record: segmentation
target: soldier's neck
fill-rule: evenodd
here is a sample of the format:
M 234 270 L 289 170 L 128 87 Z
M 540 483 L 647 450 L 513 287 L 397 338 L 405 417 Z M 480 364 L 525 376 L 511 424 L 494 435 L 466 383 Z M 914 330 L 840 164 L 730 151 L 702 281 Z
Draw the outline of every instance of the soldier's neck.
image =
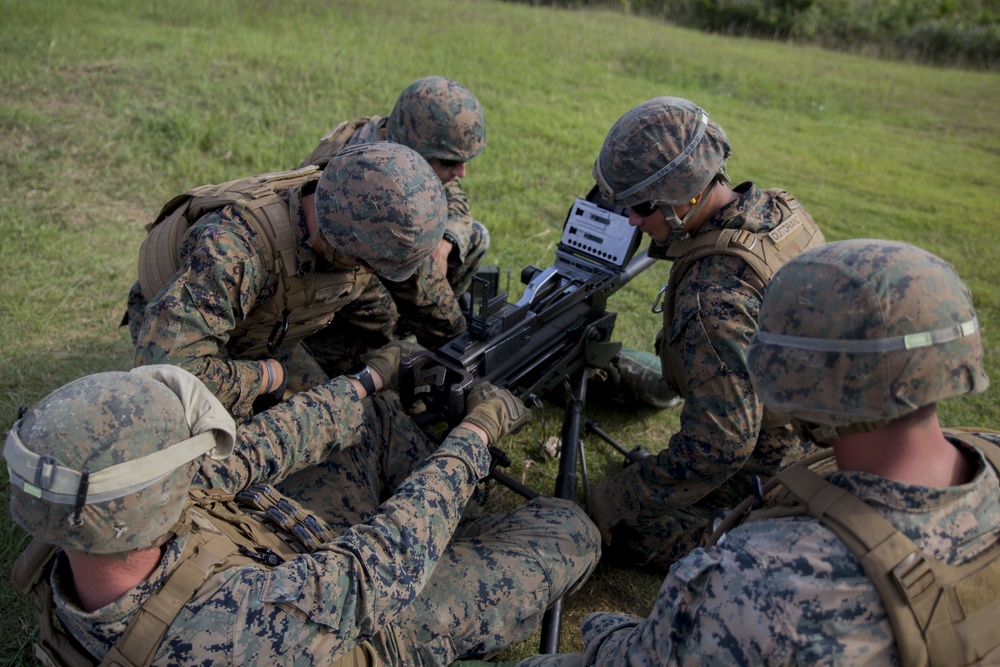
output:
M 133 551 L 124 556 L 120 554 L 98 555 L 91 555 L 71 550 L 65 550 L 73 576 L 73 581 L 79 607 L 86 612 L 92 612 L 113 602 L 150 576 L 159 564 L 162 557 L 161 547 L 151 547 L 146 549 Z
M 941 430 L 936 411 L 930 410 L 924 413 L 902 418 L 874 431 L 849 435 L 832 443 L 839 469 L 865 472 L 908 484 L 939 488 L 959 485 L 971 481 L 976 472 L 974 465 L 961 450 L 945 438 Z

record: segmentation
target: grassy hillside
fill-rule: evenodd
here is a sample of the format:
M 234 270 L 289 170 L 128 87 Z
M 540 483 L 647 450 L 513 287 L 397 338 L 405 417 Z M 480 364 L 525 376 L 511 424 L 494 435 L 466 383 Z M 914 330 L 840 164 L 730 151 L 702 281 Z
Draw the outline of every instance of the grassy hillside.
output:
M 568 205 L 592 186 L 591 167 L 608 127 L 626 110 L 649 97 L 668 94 L 693 98 L 725 128 L 735 146 L 730 175 L 768 187 L 780 186 L 795 194 L 825 230 L 828 238 L 879 237 L 913 242 L 953 262 L 973 290 L 986 341 L 989 373 L 1000 383 L 1000 243 L 995 232 L 995 175 L 1000 168 L 1000 74 L 927 68 L 780 44 L 704 34 L 612 12 L 562 10 L 483 0 L 416 0 L 399 4 L 367 0 L 231 0 L 134 3 L 117 0 L 23 2 L 0 0 L 0 278 L 0 429 L 7 431 L 21 404 L 32 404 L 51 390 L 85 373 L 130 367 L 128 335 L 118 327 L 146 224 L 168 198 L 195 185 L 294 166 L 335 123 L 355 116 L 389 112 L 398 92 L 417 77 L 435 73 L 455 79 L 474 91 L 486 109 L 488 148 L 470 166 L 465 184 L 476 216 L 490 228 L 493 240 L 487 262 L 510 270 L 515 282 L 523 265 L 549 266 Z M 576 623 L 586 611 L 611 608 L 646 614 L 660 578 L 607 569 L 567 604 L 564 647 L 578 646 Z M 648 271 L 613 298 L 620 338 L 629 346 L 648 349 L 660 322 L 648 308 L 669 270 L 664 264 Z M 676 427 L 677 411 L 594 409 L 588 412 L 625 443 L 661 448 Z M 510 443 L 519 476 L 550 489 L 556 467 L 537 456 L 538 442 L 559 431 L 560 411 L 549 405 L 533 427 Z M 31 621 L 27 602 L 2 586 L 0 601 L 10 611 L 0 619 L 0 664 L 28 664 Z M 941 411 L 947 424 L 1000 425 L 1000 403 L 995 390 L 945 404 Z M 25 536 L 9 522 L 5 494 L 0 495 L 0 575 L 4 580 Z M 597 442 L 588 442 L 590 477 L 598 480 L 621 463 Z M 532 641 L 510 654 L 531 651 Z

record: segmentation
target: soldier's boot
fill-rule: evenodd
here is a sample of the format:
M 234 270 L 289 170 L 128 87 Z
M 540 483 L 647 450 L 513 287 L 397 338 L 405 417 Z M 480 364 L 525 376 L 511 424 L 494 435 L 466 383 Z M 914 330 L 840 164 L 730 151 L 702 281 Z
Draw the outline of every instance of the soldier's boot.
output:
M 682 400 L 667 384 L 663 377 L 660 357 L 650 352 L 624 348 L 607 364 L 602 368 L 603 381 L 597 379 L 597 385 L 590 392 L 618 404 L 628 404 L 637 399 L 653 407 L 663 409 L 675 406 Z

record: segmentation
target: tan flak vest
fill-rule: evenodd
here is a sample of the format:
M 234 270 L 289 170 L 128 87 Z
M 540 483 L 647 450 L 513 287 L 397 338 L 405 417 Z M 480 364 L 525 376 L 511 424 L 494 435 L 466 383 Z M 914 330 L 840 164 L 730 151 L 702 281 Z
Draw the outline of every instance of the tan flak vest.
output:
M 33 540 L 14 565 L 11 577 L 14 589 L 24 594 L 33 593 L 41 639 L 34 647 L 35 657 L 46 667 L 145 667 L 151 664 L 172 622 L 205 582 L 219 572 L 253 563 L 266 567 L 274 567 L 331 539 L 331 535 L 314 516 L 267 485 L 254 485 L 236 501 L 233 496 L 209 491 L 191 491 L 191 500 L 172 532 L 178 535 L 188 534 L 187 543 L 177 566 L 161 587 L 146 600 L 132 618 L 121 638 L 99 664 L 54 618 L 50 571 L 58 547 Z M 331 663 L 331 667 L 379 667 L 383 665 L 371 644 L 366 641 Z
M 770 189 L 765 191 L 774 196 L 782 215 L 782 222 L 769 232 L 755 233 L 740 229 L 731 229 L 703 232 L 692 238 L 673 242 L 656 256 L 673 262 L 663 296 L 664 330 L 660 353 L 665 379 L 673 389 L 682 395 L 687 385 L 683 351 L 669 344 L 670 329 L 674 314 L 677 289 L 686 273 L 696 261 L 710 255 L 729 255 L 739 257 L 747 263 L 765 286 L 780 267 L 805 250 L 822 245 L 825 241 L 822 233 L 811 217 L 790 194 L 781 189 Z M 789 424 L 788 417 L 765 410 L 761 431 Z
M 319 144 L 312 152 L 298 167 L 303 168 L 313 165 L 323 168 L 331 159 L 347 146 L 356 143 L 366 143 L 385 140 L 384 123 L 378 124 L 385 119 L 379 116 L 366 116 L 355 120 L 342 122 L 321 139 Z M 363 131 L 362 135 L 354 136 L 363 128 L 371 124 L 368 131 Z
M 711 536 L 709 544 L 716 544 L 723 534 L 739 523 L 765 519 L 810 515 L 832 530 L 857 558 L 875 586 L 890 618 L 900 664 L 906 667 L 959 667 L 977 665 L 1000 665 L 1000 545 L 995 545 L 959 567 L 944 564 L 928 555 L 863 500 L 826 480 L 823 476 L 836 469 L 832 451 L 827 449 L 794 464 L 764 486 L 765 499 L 760 509 L 753 510 L 753 499 L 749 499 L 733 510 Z M 997 433 L 988 429 L 943 429 L 945 435 L 979 450 L 1000 476 L 1000 447 L 973 435 L 972 431 Z
M 305 279 L 296 275 L 296 250 L 300 241 L 301 231 L 290 217 L 287 203 L 278 193 L 319 179 L 321 170 L 315 166 L 286 172 L 276 172 L 193 189 L 171 200 L 147 228 L 149 232 L 139 251 L 139 283 L 146 301 L 151 301 L 158 291 L 173 278 L 181 266 L 180 249 L 183 238 L 192 224 L 206 214 L 230 205 L 239 211 L 263 239 L 266 261 L 272 266 L 277 282 L 276 292 L 268 301 L 256 307 L 231 331 L 227 351 L 236 357 L 256 357 L 274 353 L 279 346 L 297 341 L 327 326 L 337 310 L 357 297 L 368 283 L 369 273 L 355 269 L 320 273 L 315 271 Z

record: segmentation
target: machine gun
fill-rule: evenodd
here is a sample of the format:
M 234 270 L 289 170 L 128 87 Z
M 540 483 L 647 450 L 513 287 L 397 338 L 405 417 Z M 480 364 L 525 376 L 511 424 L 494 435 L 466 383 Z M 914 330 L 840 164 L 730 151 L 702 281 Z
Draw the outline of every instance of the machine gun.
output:
M 526 400 L 549 390 L 586 368 L 601 368 L 620 350 L 622 344 L 610 341 L 617 313 L 607 311 L 607 298 L 654 262 L 644 252 L 635 257 L 642 233 L 628 224 L 626 209 L 609 204 L 594 187 L 586 199 L 576 199 L 568 213 L 553 265 L 543 270 L 530 265 L 521 272 L 521 282 L 527 286 L 521 298 L 514 304 L 507 302 L 507 293 L 481 295 L 479 312 L 467 312 L 468 330 L 435 350 L 418 353 L 402 361 L 400 369 L 400 399 L 406 408 L 419 399 L 425 404 L 424 420 L 439 418 L 455 426 L 465 414 L 465 400 L 475 382 L 486 380 Z M 489 290 L 489 284 L 477 279 L 473 289 Z
M 605 201 L 595 186 L 585 199 L 576 199 L 569 211 L 553 265 L 543 270 L 530 266 L 522 271 L 521 280 L 526 287 L 522 296 L 514 305 L 507 301 L 507 293 L 481 295 L 479 312 L 467 312 L 468 330 L 434 351 L 425 351 L 402 360 L 400 367 L 400 399 L 407 409 L 420 399 L 426 408 L 417 421 L 445 420 L 452 427 L 464 418 L 466 398 L 474 383 L 484 380 L 507 389 L 526 401 L 565 382 L 568 403 L 562 427 L 562 446 L 554 497 L 575 500 L 577 486 L 576 469 L 582 454 L 580 434 L 587 379 L 593 370 L 606 365 L 622 347 L 611 339 L 617 313 L 607 311 L 607 299 L 655 261 L 644 251 L 636 256 L 642 233 L 628 224 L 627 210 Z M 545 613 L 542 625 L 540 653 L 558 653 L 562 605 L 561 598 Z M 528 498 L 539 494 L 492 467 L 490 476 Z M 498 450 L 494 452 L 494 462 L 506 456 Z M 485 280 L 477 288 L 488 289 Z

